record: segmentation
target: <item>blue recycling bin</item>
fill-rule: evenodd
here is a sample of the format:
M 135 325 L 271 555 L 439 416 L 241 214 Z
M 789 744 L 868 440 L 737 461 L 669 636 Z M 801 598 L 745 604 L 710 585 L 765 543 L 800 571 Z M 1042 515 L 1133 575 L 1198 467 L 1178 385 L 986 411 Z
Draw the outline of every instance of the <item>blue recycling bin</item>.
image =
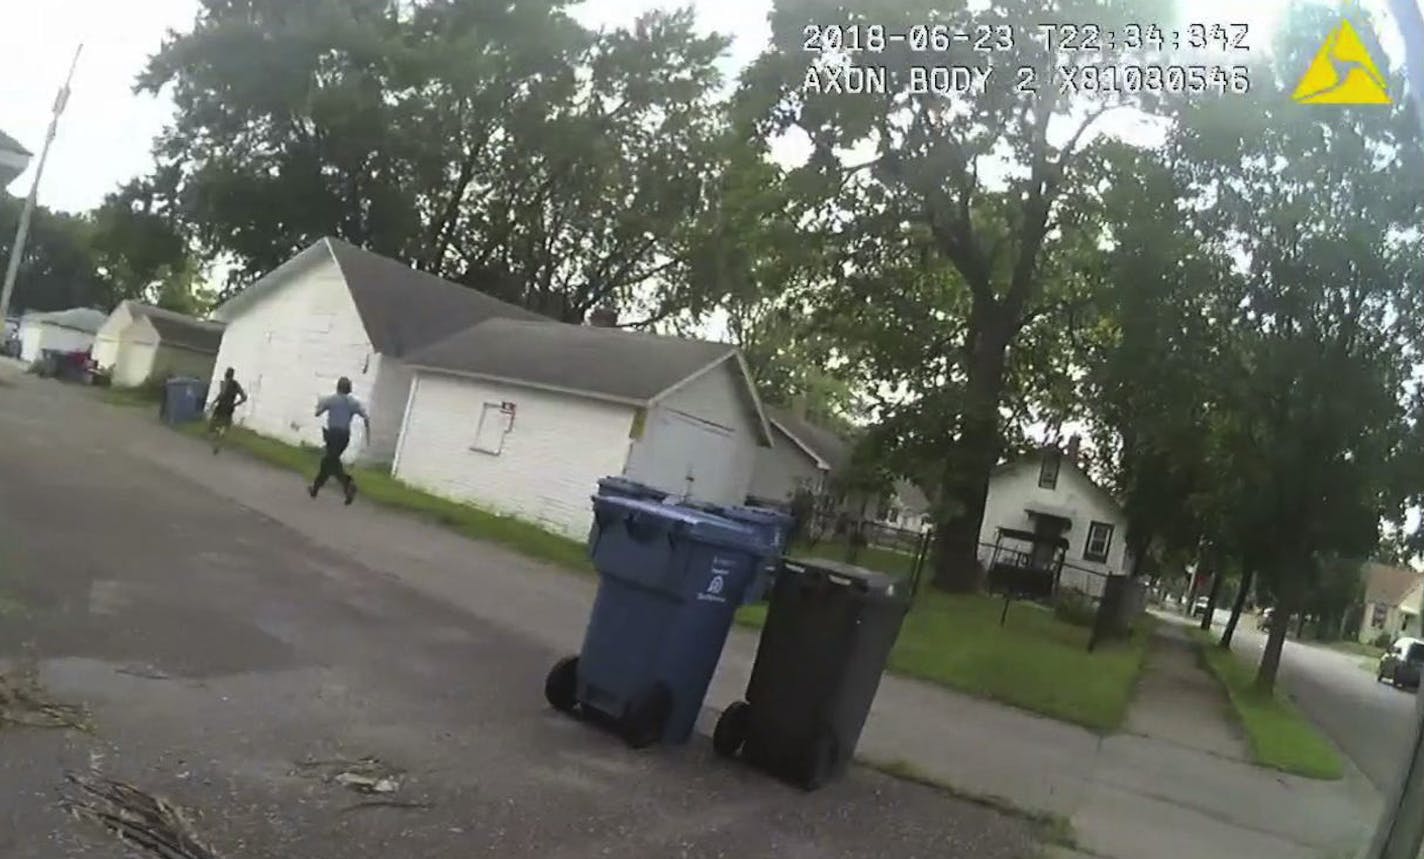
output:
M 761 602 L 769 591 L 770 583 L 779 565 L 779 559 L 786 552 L 788 539 L 794 521 L 790 515 L 774 509 L 715 504 L 707 502 L 685 501 L 680 505 L 711 513 L 746 526 L 757 532 L 770 550 L 759 570 L 755 579 L 744 595 L 745 605 Z
M 703 511 L 640 499 L 594 496 L 595 530 L 591 554 L 601 580 L 580 654 L 560 660 L 546 679 L 546 697 L 556 709 L 613 723 L 629 745 L 640 748 L 655 742 L 682 743 L 690 737 L 737 609 L 768 550 L 757 533 L 746 527 Z
M 166 422 L 173 425 L 200 420 L 203 414 L 206 396 L 207 386 L 203 381 L 195 378 L 175 377 L 168 380 L 164 385 L 163 417 Z
M 598 480 L 598 495 L 605 497 L 617 497 L 658 502 L 664 501 L 670 493 L 622 476 L 608 476 Z M 598 531 L 596 521 L 590 532 L 587 543 L 588 549 L 592 554 Z
M 598 480 L 598 494 L 602 496 L 617 497 L 655 501 L 664 501 L 670 493 L 622 476 L 608 476 Z

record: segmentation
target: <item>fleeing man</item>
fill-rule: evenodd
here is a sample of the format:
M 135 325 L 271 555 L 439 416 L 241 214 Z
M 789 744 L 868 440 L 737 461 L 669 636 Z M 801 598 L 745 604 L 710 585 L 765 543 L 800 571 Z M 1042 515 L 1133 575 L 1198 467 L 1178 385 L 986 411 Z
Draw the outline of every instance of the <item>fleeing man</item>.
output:
M 350 442 L 350 430 L 353 417 L 360 415 L 367 440 L 370 432 L 368 414 L 358 399 L 351 395 L 351 381 L 343 376 L 338 380 L 336 394 L 321 398 L 316 405 L 315 416 L 327 415 L 327 425 L 323 430 L 325 450 L 316 478 L 309 488 L 309 493 L 314 499 L 329 478 L 336 477 L 343 487 L 346 505 L 352 504 L 357 491 L 355 482 L 345 470 L 340 458 Z
M 231 427 L 235 408 L 248 400 L 245 391 L 235 378 L 235 370 L 229 366 L 225 372 L 212 406 L 208 434 L 212 442 L 212 451 L 214 455 L 218 453 L 227 432 Z

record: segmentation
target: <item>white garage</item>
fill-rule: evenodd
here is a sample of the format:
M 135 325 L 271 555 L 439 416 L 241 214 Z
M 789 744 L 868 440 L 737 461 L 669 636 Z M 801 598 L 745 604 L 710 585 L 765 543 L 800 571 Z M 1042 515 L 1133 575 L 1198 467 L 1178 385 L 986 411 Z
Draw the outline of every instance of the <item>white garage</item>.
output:
M 771 434 L 739 350 L 730 345 L 563 323 L 491 319 L 410 356 L 414 377 L 393 464 L 395 477 L 430 492 L 524 519 L 575 537 L 586 536 L 592 517 L 590 499 L 599 478 L 619 474 L 682 496 L 721 503 L 744 503 L 759 448 L 771 444 Z
M 99 368 L 109 372 L 114 386 L 129 387 L 141 385 L 148 381 L 171 376 L 189 376 L 206 380 L 213 375 L 214 363 L 223 337 L 223 326 L 219 323 L 200 320 L 171 311 L 132 301 L 123 301 L 109 316 L 96 334 L 91 357 Z
M 82 351 L 90 348 L 94 341 L 95 334 L 108 317 L 104 312 L 89 308 L 74 308 L 68 310 L 43 313 L 28 313 L 22 319 L 20 327 L 21 359 L 27 363 L 36 361 L 45 350 L 68 352 Z

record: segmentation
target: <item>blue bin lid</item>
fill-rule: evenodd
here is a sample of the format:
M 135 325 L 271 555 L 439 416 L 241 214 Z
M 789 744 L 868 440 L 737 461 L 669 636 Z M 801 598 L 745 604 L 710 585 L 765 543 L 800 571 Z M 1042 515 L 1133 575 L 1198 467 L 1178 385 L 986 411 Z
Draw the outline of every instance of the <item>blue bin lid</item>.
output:
M 596 512 L 623 515 L 631 514 L 664 521 L 668 528 L 698 541 L 739 548 L 762 554 L 768 548 L 761 534 L 741 523 L 704 511 L 657 501 L 598 495 L 592 498 Z

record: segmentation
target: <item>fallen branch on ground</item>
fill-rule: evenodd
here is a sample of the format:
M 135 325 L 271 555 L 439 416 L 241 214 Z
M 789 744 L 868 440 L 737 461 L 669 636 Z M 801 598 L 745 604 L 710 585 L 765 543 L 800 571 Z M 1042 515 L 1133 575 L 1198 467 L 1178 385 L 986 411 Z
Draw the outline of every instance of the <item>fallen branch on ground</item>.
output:
M 66 774 L 66 780 L 78 790 L 61 798 L 60 806 L 77 819 L 86 819 L 97 823 L 124 841 L 130 842 L 163 859 L 218 859 L 218 854 L 198 837 L 187 812 L 164 799 L 150 795 L 127 783 L 94 775 L 88 776 L 71 772 Z

